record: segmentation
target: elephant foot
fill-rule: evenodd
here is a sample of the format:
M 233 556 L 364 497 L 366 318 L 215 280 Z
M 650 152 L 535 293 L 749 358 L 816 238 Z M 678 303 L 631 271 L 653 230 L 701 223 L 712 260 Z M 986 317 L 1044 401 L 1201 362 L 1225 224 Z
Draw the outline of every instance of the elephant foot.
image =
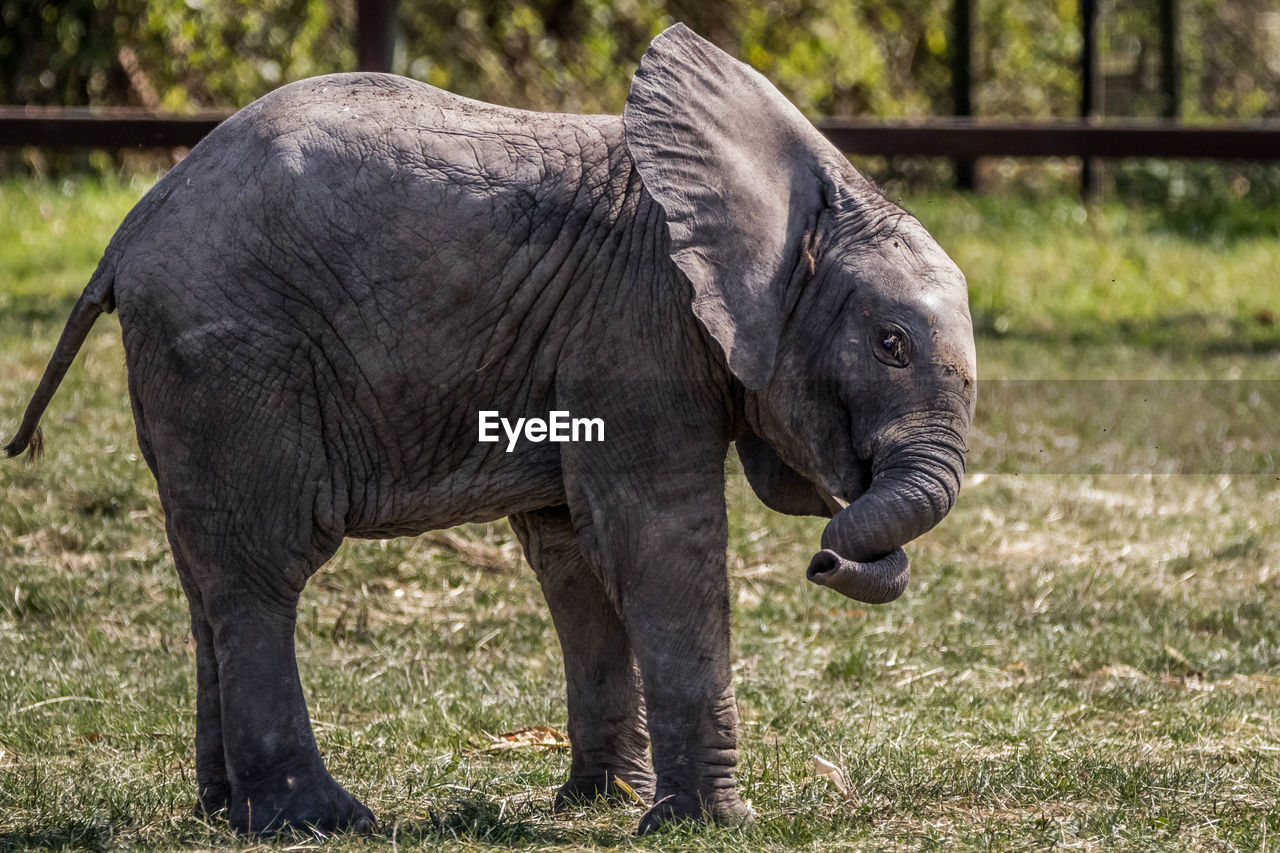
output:
M 556 793 L 553 807 L 555 811 L 569 810 L 601 799 L 614 804 L 627 804 L 635 801 L 636 796 L 644 804 L 652 802 L 655 786 L 654 775 L 646 769 L 630 769 L 621 772 L 603 771 L 597 774 L 572 774 Z
M 643 835 L 659 831 L 670 826 L 683 823 L 711 824 L 728 827 L 750 826 L 755 820 L 754 813 L 739 797 L 735 788 L 716 790 L 709 798 L 693 793 L 672 794 L 659 798 L 643 817 L 639 825 L 638 834 Z
M 224 780 L 219 782 L 199 784 L 197 803 L 195 809 L 196 816 L 206 819 L 219 815 L 225 816 L 230 803 L 231 793 L 229 784 Z
M 325 771 L 308 777 L 288 775 L 253 793 L 241 792 L 234 796 L 228 814 L 232 829 L 239 833 L 253 835 L 279 833 L 292 830 L 329 832 L 348 831 L 358 834 L 370 834 L 376 827 L 376 820 L 372 812 L 333 780 Z

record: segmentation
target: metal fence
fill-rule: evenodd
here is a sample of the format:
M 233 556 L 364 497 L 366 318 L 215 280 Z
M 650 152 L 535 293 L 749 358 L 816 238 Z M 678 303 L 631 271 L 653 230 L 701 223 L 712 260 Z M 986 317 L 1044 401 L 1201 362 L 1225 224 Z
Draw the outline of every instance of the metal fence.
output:
M 814 124 L 844 153 L 866 155 L 938 157 L 964 161 L 986 156 L 1127 158 L 1132 157 L 1241 159 L 1258 160 L 1280 159 L 1280 126 L 1268 124 L 1225 126 L 1185 126 L 1165 121 L 1092 123 L 1088 120 L 1039 121 L 991 121 L 957 117 L 910 122 L 863 119 L 818 119 Z M 232 113 L 211 112 L 188 116 L 159 115 L 137 108 L 73 108 L 0 106 L 0 145 L 55 148 L 191 147 Z
M 973 0 L 954 0 L 952 67 L 953 94 L 958 116 L 914 122 L 831 118 L 814 122 L 840 149 L 849 154 L 951 158 L 956 164 L 957 182 L 962 186 L 974 185 L 973 161 L 982 157 L 1079 157 L 1087 161 L 1081 177 L 1088 192 L 1091 158 L 1198 158 L 1268 160 L 1280 159 L 1280 122 L 1189 127 L 1177 121 L 1177 0 L 1160 0 L 1161 68 L 1164 118 L 1147 122 L 1099 120 L 1094 117 L 1094 37 L 1097 11 L 1096 0 L 1081 0 L 1082 51 L 1081 60 L 1082 94 L 1080 119 L 1048 121 L 986 121 L 971 117 L 971 29 Z M 179 117 L 126 108 L 72 108 L 0 106 L 0 146 L 32 146 L 50 148 L 83 148 L 188 147 L 195 144 L 231 112 L 214 112 Z M 395 0 L 358 0 L 356 42 L 360 70 L 390 70 Z

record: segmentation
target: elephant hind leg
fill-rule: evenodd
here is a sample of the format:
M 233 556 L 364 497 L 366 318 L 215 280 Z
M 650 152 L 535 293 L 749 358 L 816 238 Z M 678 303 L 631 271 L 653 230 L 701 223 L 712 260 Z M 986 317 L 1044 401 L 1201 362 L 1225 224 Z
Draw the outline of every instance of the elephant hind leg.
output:
M 324 445 L 319 403 L 306 378 L 305 351 L 289 349 L 265 330 L 222 325 L 190 331 L 149 351 L 130 351 L 131 392 L 145 420 L 144 434 L 164 507 L 170 544 L 192 607 L 200 686 L 197 740 L 209 787 L 202 786 L 201 799 L 216 807 L 225 793 L 228 817 L 234 830 L 255 833 L 286 828 L 372 829 L 374 815 L 331 778 L 316 746 L 298 673 L 294 644 L 297 601 L 308 579 L 335 551 L 345 531 L 345 508 L 334 482 L 338 449 Z M 252 335 L 256 348 L 236 347 L 238 332 Z M 216 745 L 221 741 L 222 767 L 219 773 Z M 204 369 L 221 355 L 217 370 Z
M 511 522 L 542 587 L 563 652 L 567 689 L 568 725 L 571 744 L 571 775 L 557 793 L 555 803 L 558 810 L 599 798 L 626 801 L 630 799 L 619 780 L 646 802 L 651 802 L 655 782 L 651 766 L 642 687 L 627 633 L 602 583 L 580 549 L 567 506 L 511 515 Z
M 191 628 L 195 649 L 197 678 L 196 765 L 198 805 L 197 814 L 208 818 L 225 812 L 230 805 L 231 788 L 225 764 L 217 658 L 213 646 L 213 630 L 206 616 L 198 591 L 191 582 L 189 570 L 179 562 L 179 574 L 188 599 L 191 616 Z
M 313 567 L 295 553 L 265 544 L 271 541 L 246 530 L 244 524 L 256 514 L 174 508 L 167 508 L 170 540 L 192 605 L 197 646 L 198 695 L 197 750 L 201 803 L 207 808 L 225 806 L 233 830 L 255 834 L 290 829 L 370 831 L 376 826 L 373 814 L 333 780 L 326 769 L 313 736 L 297 667 L 294 643 L 297 598 L 302 586 L 281 581 L 307 577 Z

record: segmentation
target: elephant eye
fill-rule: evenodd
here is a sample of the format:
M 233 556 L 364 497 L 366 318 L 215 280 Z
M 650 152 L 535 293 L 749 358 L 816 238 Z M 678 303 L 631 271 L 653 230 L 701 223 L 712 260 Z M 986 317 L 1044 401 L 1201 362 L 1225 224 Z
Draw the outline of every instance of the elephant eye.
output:
M 877 328 L 873 340 L 873 350 L 877 359 L 883 363 L 893 367 L 905 367 L 909 364 L 911 353 L 910 340 L 905 331 L 894 324 L 885 324 Z

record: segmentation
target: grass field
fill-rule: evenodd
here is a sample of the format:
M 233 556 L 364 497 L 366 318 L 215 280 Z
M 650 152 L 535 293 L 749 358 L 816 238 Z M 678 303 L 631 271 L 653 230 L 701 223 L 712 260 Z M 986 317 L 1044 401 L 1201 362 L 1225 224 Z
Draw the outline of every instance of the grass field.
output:
M 801 849 L 1280 849 L 1280 252 L 1276 230 L 1234 227 L 1187 237 L 1152 212 L 1109 205 L 1086 209 L 1069 199 L 1026 201 L 940 196 L 906 201 L 968 273 L 979 340 L 980 399 L 968 483 L 951 517 L 913 546 L 913 586 L 899 603 L 864 609 L 802 580 L 823 522 L 775 516 L 758 504 L 735 469 L 730 482 L 734 665 L 743 729 L 742 788 L 760 818 L 754 829 L 632 837 L 640 807 L 552 815 L 550 793 L 568 769 L 565 751 L 487 751 L 489 736 L 532 724 L 565 728 L 560 654 L 536 586 L 505 523 L 460 528 L 454 535 L 346 545 L 305 594 L 299 622 L 299 657 L 319 742 L 333 773 L 381 817 L 380 835 L 332 841 L 325 849 Z M 49 451 L 38 465 L 0 464 L 0 848 L 244 848 L 248 843 L 193 815 L 194 668 L 183 600 L 167 549 L 153 481 L 136 452 L 117 323 L 103 318 L 45 420 Z M 60 185 L 0 184 L 0 432 L 13 430 L 68 312 L 117 222 L 145 186 L 79 182 Z M 852 792 L 848 802 L 812 768 L 815 753 L 840 766 Z

